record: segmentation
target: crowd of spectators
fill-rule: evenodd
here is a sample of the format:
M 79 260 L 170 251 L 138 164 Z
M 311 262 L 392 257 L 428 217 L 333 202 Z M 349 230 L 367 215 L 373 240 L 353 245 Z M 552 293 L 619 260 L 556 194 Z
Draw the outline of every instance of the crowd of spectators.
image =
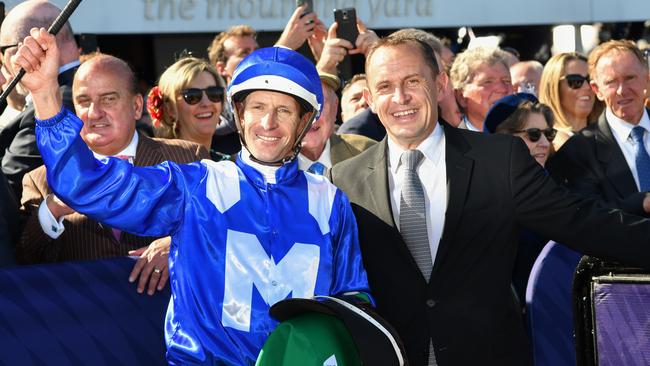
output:
M 535 60 L 519 60 L 512 50 L 480 46 L 454 54 L 439 38 L 424 30 L 407 28 L 381 39 L 359 19 L 356 43 L 337 37 L 337 23 L 327 26 L 306 5 L 296 8 L 275 46 L 296 50 L 307 43 L 322 85 L 322 111 L 304 135 L 297 159 L 298 169 L 327 178 L 349 196 L 356 217 L 363 260 L 379 314 L 393 324 L 404 341 L 411 365 L 450 365 L 482 361 L 486 364 L 521 365 L 529 361 L 529 350 L 523 334 L 526 284 L 533 262 L 547 241 L 553 239 L 585 253 L 647 266 L 650 223 L 630 224 L 650 214 L 650 84 L 648 56 L 631 40 L 613 40 L 600 44 L 588 55 L 572 52 L 556 54 L 543 64 Z M 181 164 L 207 159 L 217 162 L 241 160 L 240 150 L 247 151 L 239 114 L 225 95 L 241 60 L 259 48 L 254 27 L 237 25 L 217 35 L 208 47 L 209 59 L 183 56 L 165 70 L 146 97 L 137 91 L 137 79 L 126 61 L 100 52 L 81 60 L 69 23 L 57 36 L 60 97 L 64 105 L 84 121 L 80 136 L 99 162 L 115 156 L 137 166 L 153 166 L 169 160 Z M 72 209 L 48 187 L 49 176 L 37 147 L 34 108 L 28 90 L 18 84 L 0 117 L 0 155 L 3 164 L 0 179 L 0 266 L 11 266 L 134 255 L 140 257 L 128 280 L 137 283 L 137 291 L 151 295 L 167 286 L 171 237 L 141 237 L 109 226 Z M 47 1 L 29 0 L 9 10 L 0 30 L 3 89 L 14 74 L 18 45 L 34 27 L 48 27 L 60 10 Z M 408 185 L 406 170 L 418 174 L 423 213 L 413 213 L 426 218 L 424 266 L 412 246 L 410 236 L 401 224 L 405 201 L 399 192 Z M 343 80 L 337 66 L 353 53 L 366 57 L 365 73 Z M 419 150 L 422 160 L 409 169 L 398 153 Z M 135 127 L 144 112 L 149 115 L 155 138 Z M 620 235 L 631 242 L 628 249 L 607 248 L 607 240 Z M 495 285 L 473 283 L 482 279 Z

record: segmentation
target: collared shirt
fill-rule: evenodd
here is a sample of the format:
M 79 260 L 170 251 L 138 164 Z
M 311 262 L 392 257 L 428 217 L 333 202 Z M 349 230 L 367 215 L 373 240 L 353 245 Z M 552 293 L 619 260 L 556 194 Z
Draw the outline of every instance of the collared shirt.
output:
M 80 65 L 80 61 L 78 60 L 76 60 L 64 65 L 59 68 L 59 74 L 64 73 L 64 72 L 69 70 Z
M 298 162 L 300 170 L 306 171 L 316 162 L 323 164 L 327 169 L 331 169 L 332 166 L 330 150 L 331 145 L 330 143 L 330 139 L 327 139 L 324 149 L 319 158 L 315 161 L 313 161 L 302 154 L 302 153 L 298 155 Z
M 253 168 L 259 172 L 263 176 L 265 183 L 270 184 L 276 184 L 276 173 L 280 166 L 276 166 L 264 165 L 259 163 L 252 160 L 250 152 L 243 146 L 240 153 L 240 157 L 245 163 Z
M 0 129 L 4 128 L 6 126 L 16 118 L 16 117 L 23 111 L 15 109 L 12 107 L 8 105 L 5 109 L 0 116 Z
M 64 216 L 63 216 L 57 220 L 46 205 L 47 197 L 39 204 L 38 216 L 39 222 L 44 232 L 52 239 L 56 239 L 64 232 L 65 228 L 63 224 Z M 129 156 L 129 162 L 133 165 L 135 157 L 139 138 L 136 131 L 131 141 L 127 147 L 114 156 Z M 92 152 L 96 159 L 105 162 L 108 160 L 107 156 Z
M 442 126 L 438 123 L 432 133 L 416 148 L 423 153 L 424 158 L 418 168 L 417 172 L 424 189 L 428 239 L 430 245 L 432 262 L 435 263 L 436 255 L 442 233 L 447 205 L 447 194 L 445 150 L 446 144 Z M 404 176 L 404 170 L 400 163 L 400 157 L 405 150 L 392 140 L 389 135 L 388 140 L 389 160 L 388 175 L 392 214 L 397 228 L 399 228 L 400 202 Z
M 614 115 L 610 108 L 606 108 L 606 119 L 623 154 L 633 176 L 638 189 L 640 189 L 639 179 L 636 167 L 635 154 L 635 142 L 631 135 L 631 131 L 636 125 L 623 120 Z M 647 151 L 650 151 L 650 147 L 648 134 L 650 131 L 650 119 L 646 110 L 645 109 L 638 125 L 646 129 L 643 140 Z
M 484 132 L 480 129 L 479 129 L 473 125 L 471 121 L 468 119 L 466 115 L 463 116 L 463 121 L 464 121 L 466 126 L 468 130 L 473 131 L 480 132 Z

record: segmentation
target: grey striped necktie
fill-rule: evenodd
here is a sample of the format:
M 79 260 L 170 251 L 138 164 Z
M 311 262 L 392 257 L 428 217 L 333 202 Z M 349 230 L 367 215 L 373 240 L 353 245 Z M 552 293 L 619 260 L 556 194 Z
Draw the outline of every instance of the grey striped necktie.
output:
M 400 202 L 400 232 L 415 261 L 427 282 L 428 282 L 433 267 L 427 230 L 425 200 L 424 191 L 417 173 L 417 168 L 423 158 L 423 154 L 418 150 L 407 150 L 401 154 L 401 163 L 404 170 L 404 176 Z
M 425 200 L 424 191 L 417 172 L 417 169 L 424 155 L 418 150 L 408 150 L 403 152 L 400 159 L 404 172 L 404 176 L 400 201 L 400 232 L 415 261 L 427 282 L 429 281 L 433 265 L 431 255 L 427 229 Z M 437 366 L 432 340 L 430 340 L 429 350 L 429 354 L 427 362 L 428 366 Z

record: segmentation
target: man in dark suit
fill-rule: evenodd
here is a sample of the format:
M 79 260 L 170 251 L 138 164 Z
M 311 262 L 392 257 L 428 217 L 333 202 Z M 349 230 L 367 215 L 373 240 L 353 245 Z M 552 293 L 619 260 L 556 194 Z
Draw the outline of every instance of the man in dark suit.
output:
M 650 146 L 647 132 L 650 128 L 650 119 L 644 105 L 645 98 L 644 91 L 648 86 L 648 70 L 641 52 L 631 41 L 610 41 L 600 45 L 590 54 L 589 65 L 592 88 L 599 99 L 605 102 L 606 108 L 596 124 L 590 125 L 568 140 L 552 159 L 551 168 L 553 175 L 575 192 L 585 196 L 601 199 L 610 207 L 617 208 L 634 214 L 647 216 L 650 211 L 650 178 L 643 171 L 650 167 L 645 165 L 645 160 L 637 161 L 637 149 L 643 145 L 646 156 Z M 638 129 L 643 143 L 637 144 L 634 134 Z
M 0 171 L 0 267 L 5 267 L 15 265 L 15 244 L 20 234 L 19 211 L 17 201 L 11 188 L 5 176 Z M 0 73 L 0 83 L 4 84 L 6 81 L 2 73 Z
M 317 174 L 323 174 L 326 169 L 330 169 L 333 165 L 357 155 L 376 142 L 364 136 L 348 134 L 336 135 L 334 131 L 338 106 L 338 98 L 335 91 L 339 86 L 337 78 L 331 78 L 326 74 L 321 76 L 323 95 L 323 109 L 318 119 L 312 126 L 303 139 L 300 156 L 298 156 L 300 169 L 310 171 Z
M 369 86 L 364 95 L 387 129 L 387 138 L 359 155 L 335 166 L 331 173 L 332 182 L 348 194 L 357 220 L 364 264 L 379 313 L 396 328 L 404 342 L 410 365 L 527 365 L 531 363 L 529 347 L 520 315 L 510 289 L 512 270 L 518 244 L 518 227 L 522 226 L 584 252 L 641 265 L 650 263 L 650 222 L 599 208 L 595 202 L 581 200 L 553 182 L 531 156 L 521 139 L 512 136 L 475 133 L 438 123 L 437 104 L 443 86 L 436 61 L 427 45 L 411 38 L 389 36 L 374 44 L 365 63 Z
M 2 169 L 14 191 L 17 197 L 21 197 L 21 185 L 23 174 L 43 164 L 41 157 L 36 145 L 35 135 L 34 109 L 32 104 L 28 103 L 23 111 L 3 128 L 0 132 L 0 156 L 2 156 Z M 4 20 L 0 32 L 0 38 L 1 46 L 6 48 L 3 55 L 3 65 L 13 77 L 18 71 L 13 69 L 8 59 L 18 50 L 15 46 L 29 34 L 29 30 L 34 27 L 49 27 L 61 10 L 49 2 L 32 0 L 21 3 L 12 8 Z M 70 24 L 66 23 L 57 36 L 57 43 L 61 51 L 59 61 L 59 75 L 58 80 L 63 96 L 64 104 L 72 110 L 71 93 L 72 80 L 79 63 L 79 53 Z
M 155 288 L 162 289 L 168 276 L 167 265 L 167 255 L 169 251 L 169 240 L 151 243 L 157 238 L 141 237 L 116 231 L 72 210 L 53 194 L 47 184 L 45 167 L 42 166 L 25 175 L 23 180 L 24 190 L 21 202 L 29 217 L 17 250 L 17 257 L 21 263 L 36 263 L 75 260 L 86 260 L 131 254 L 141 256 L 131 276 L 131 282 L 140 274 L 138 289 L 141 293 L 150 277 L 148 292 L 152 294 Z M 135 121 L 141 117 L 143 98 L 138 92 L 133 73 L 125 62 L 112 56 L 99 55 L 85 62 L 76 74 L 73 89 L 75 107 L 84 124 L 80 135 L 99 160 L 109 156 L 117 156 L 130 161 L 137 166 L 150 166 L 169 160 L 181 163 L 187 163 L 210 157 L 207 151 L 196 144 L 180 140 L 159 140 L 149 138 L 136 132 Z

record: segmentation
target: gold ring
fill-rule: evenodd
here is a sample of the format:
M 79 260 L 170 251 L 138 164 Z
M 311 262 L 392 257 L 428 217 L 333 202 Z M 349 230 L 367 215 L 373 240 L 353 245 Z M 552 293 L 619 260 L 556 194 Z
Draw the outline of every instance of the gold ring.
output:
M 156 268 L 154 269 L 154 273 L 159 274 L 161 274 L 162 271 L 160 270 L 162 269 Z

